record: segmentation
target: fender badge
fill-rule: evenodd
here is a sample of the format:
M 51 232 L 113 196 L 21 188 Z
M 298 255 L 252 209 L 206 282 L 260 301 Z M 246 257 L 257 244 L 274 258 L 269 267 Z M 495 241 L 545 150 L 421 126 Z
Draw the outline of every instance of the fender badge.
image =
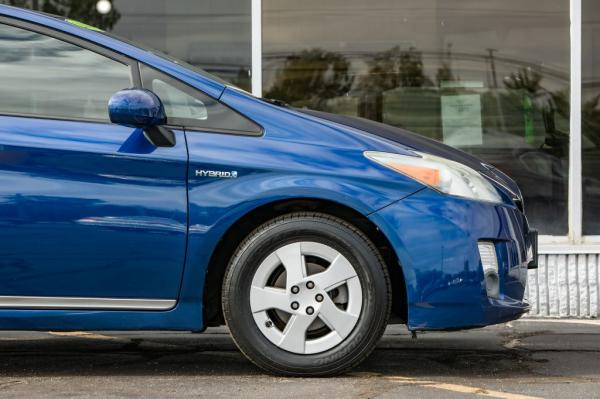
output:
M 237 178 L 238 176 L 238 172 L 236 171 L 222 171 L 208 170 L 204 170 L 196 169 L 195 172 L 195 176 L 198 177 L 204 177 L 227 178 Z

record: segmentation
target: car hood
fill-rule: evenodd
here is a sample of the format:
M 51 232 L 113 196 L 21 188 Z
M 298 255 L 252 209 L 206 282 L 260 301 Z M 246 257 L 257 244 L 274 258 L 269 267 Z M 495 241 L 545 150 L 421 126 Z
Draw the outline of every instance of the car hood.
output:
M 486 169 L 481 160 L 469 154 L 429 138 L 411 132 L 404 129 L 358 117 L 333 114 L 324 112 L 305 109 L 297 109 L 297 111 L 316 117 L 347 126 L 375 135 L 411 148 L 417 151 L 427 153 L 438 156 L 461 163 L 479 171 Z
M 358 117 L 333 114 L 324 112 L 305 109 L 295 109 L 299 112 L 366 132 L 367 133 L 392 141 L 420 152 L 431 154 L 463 164 L 485 175 L 522 201 L 522 195 L 516 182 L 506 175 L 494 167 L 483 162 L 479 159 L 465 152 L 434 140 L 400 128 Z

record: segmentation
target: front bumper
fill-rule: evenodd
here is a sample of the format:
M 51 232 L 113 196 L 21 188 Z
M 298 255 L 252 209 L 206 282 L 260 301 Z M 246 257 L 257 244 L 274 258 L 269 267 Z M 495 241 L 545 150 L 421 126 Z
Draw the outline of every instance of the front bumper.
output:
M 535 233 L 531 233 L 524 215 L 514 206 L 473 201 L 442 195 L 430 189 L 426 188 L 369 216 L 382 230 L 396 251 L 405 280 L 408 305 L 408 327 L 412 330 L 446 330 L 485 326 L 516 319 L 529 310 L 529 305 L 524 297 L 528 266 L 537 252 L 537 242 Z M 478 241 L 493 241 L 496 250 L 500 281 L 499 295 L 495 298 L 488 297 L 478 247 Z

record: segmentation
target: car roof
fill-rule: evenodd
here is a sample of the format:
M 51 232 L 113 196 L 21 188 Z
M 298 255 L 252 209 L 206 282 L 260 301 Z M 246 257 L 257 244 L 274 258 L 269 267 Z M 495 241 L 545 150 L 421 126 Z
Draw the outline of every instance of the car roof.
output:
M 6 5 L 0 5 L 0 17 L 6 17 L 27 22 L 58 31 L 101 46 L 158 69 L 198 89 L 215 98 L 219 98 L 226 86 L 226 85 L 185 67 L 172 60 L 167 59 L 152 52 L 124 41 L 98 30 L 89 29 L 72 23 L 60 17 Z

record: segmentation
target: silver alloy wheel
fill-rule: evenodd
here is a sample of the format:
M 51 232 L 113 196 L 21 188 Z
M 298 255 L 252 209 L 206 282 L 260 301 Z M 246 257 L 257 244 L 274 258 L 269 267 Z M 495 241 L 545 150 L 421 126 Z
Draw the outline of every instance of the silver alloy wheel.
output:
M 340 343 L 351 333 L 358 321 L 362 305 L 362 287 L 356 272 L 348 259 L 331 247 L 317 242 L 298 242 L 283 246 L 265 258 L 256 271 L 252 281 L 250 295 L 250 304 L 255 322 L 264 336 L 281 349 L 298 354 L 315 354 L 331 349 Z

